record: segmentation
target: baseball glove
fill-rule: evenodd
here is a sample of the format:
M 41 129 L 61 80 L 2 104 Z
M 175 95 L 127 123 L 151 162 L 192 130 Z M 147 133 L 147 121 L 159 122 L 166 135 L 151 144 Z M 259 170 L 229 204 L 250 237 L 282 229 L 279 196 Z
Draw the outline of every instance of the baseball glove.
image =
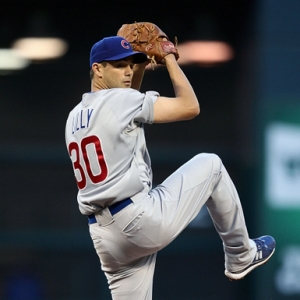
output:
M 122 37 L 126 39 L 131 45 L 134 51 L 139 51 L 145 53 L 151 61 L 151 63 L 158 64 L 164 64 L 164 57 L 170 53 L 174 54 L 178 61 L 179 55 L 177 49 L 177 39 L 175 36 L 175 45 L 171 42 L 166 34 L 156 25 L 152 23 L 148 22 L 136 22 L 132 24 L 123 24 L 121 28 L 118 30 L 117 35 Z

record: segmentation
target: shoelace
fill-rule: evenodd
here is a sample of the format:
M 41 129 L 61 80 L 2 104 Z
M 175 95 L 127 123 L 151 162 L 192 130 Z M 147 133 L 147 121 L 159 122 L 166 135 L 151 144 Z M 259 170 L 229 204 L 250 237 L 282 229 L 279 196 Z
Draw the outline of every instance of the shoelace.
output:
M 257 246 L 258 251 L 263 249 L 265 245 L 265 242 L 264 241 L 259 239 L 256 239 L 254 240 Z

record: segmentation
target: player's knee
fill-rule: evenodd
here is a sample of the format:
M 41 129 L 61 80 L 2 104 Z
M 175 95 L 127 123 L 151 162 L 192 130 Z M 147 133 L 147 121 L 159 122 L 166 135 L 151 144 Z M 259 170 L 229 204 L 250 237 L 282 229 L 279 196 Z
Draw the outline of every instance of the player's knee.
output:
M 203 163 L 203 161 L 204 161 L 206 165 L 211 167 L 213 173 L 219 173 L 221 169 L 222 165 L 222 162 L 220 158 L 217 154 L 211 153 L 202 153 L 195 156 Z

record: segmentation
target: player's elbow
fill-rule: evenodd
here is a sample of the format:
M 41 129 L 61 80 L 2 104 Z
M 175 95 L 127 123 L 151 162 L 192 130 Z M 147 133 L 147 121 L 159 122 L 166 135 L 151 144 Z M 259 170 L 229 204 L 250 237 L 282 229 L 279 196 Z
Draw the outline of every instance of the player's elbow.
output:
M 198 116 L 200 113 L 200 106 L 198 102 L 194 110 L 194 115 L 195 113 L 194 117 Z
M 186 116 L 186 120 L 190 120 L 196 117 L 200 114 L 200 107 L 199 103 L 196 103 L 196 104 L 188 108 L 187 107 Z

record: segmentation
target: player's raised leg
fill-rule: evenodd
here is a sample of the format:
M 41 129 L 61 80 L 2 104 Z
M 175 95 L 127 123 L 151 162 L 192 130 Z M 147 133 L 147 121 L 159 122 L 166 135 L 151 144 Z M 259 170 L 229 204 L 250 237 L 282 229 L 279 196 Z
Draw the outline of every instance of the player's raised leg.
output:
M 262 246 L 263 252 L 259 252 L 261 243 L 260 240 L 253 240 L 249 238 L 243 211 L 237 191 L 227 171 L 219 157 L 214 154 L 203 153 L 196 156 L 181 167 L 169 177 L 164 182 L 151 192 L 155 199 L 161 198 L 161 214 L 168 214 L 168 218 L 161 217 L 164 220 L 161 235 L 167 243 L 176 237 L 194 218 L 200 210 L 202 206 L 206 204 L 213 221 L 216 229 L 223 242 L 225 255 L 225 267 L 227 274 L 237 272 L 243 271 L 242 275 L 235 275 L 236 279 L 240 279 L 252 270 L 263 263 L 261 260 L 257 261 L 254 257 L 263 253 L 263 260 L 268 256 L 266 246 L 272 249 L 276 246 L 269 242 L 271 238 L 265 240 Z

